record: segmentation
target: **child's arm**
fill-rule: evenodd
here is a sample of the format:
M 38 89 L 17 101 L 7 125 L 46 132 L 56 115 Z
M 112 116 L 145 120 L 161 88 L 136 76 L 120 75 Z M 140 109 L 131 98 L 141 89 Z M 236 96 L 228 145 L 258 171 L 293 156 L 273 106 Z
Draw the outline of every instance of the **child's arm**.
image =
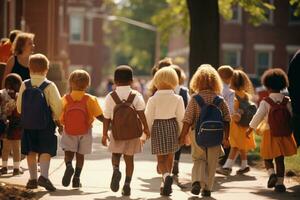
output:
M 101 115 L 100 115 L 96 117 L 99 121 L 104 122 L 104 117 L 102 113 Z
M 61 115 L 63 106 L 62 103 L 62 99 L 60 94 L 55 84 L 54 83 L 50 83 L 50 85 L 44 90 L 49 90 L 47 94 L 49 95 L 48 99 L 49 101 L 49 105 L 53 114 L 54 121 L 55 120 L 59 120 Z
M 154 120 L 154 115 L 155 107 L 152 97 L 150 98 L 149 99 L 147 103 L 145 111 L 145 115 L 147 123 L 147 126 L 149 130 L 149 132 L 152 126 L 152 124 Z
M 107 146 L 107 139 L 109 142 L 108 131 L 111 121 L 111 119 L 104 118 L 103 123 L 103 128 L 102 141 L 102 145 Z
M 225 148 L 226 148 L 230 146 L 229 141 L 229 137 L 230 123 L 225 121 L 224 124 L 224 134 L 225 132 L 224 137 L 222 142 Z
M 22 100 L 22 96 L 24 89 L 25 91 L 25 86 L 23 82 L 20 87 L 18 95 L 16 104 L 17 106 L 17 112 L 20 113 L 21 113 Z
M 146 135 L 146 139 L 149 139 L 150 137 L 150 133 L 146 118 L 144 111 L 144 110 L 140 111 L 137 111 L 137 113 L 143 125 L 144 129 L 145 130 L 143 130 Z
M 246 133 L 247 138 L 248 137 L 252 131 L 253 130 L 255 130 L 263 120 L 265 116 L 266 116 L 268 112 L 267 105 L 268 104 L 265 100 L 261 101 L 259 106 L 257 110 L 255 115 L 253 117 L 250 123 L 249 122 L 249 127 Z
M 181 96 L 178 102 L 178 105 L 176 111 L 176 119 L 178 123 L 179 128 L 179 132 L 181 132 L 183 125 L 182 121 L 184 117 L 185 111 L 183 99 L 182 100 Z
M 191 125 L 186 122 L 183 122 L 183 125 L 181 133 L 179 137 L 179 145 L 183 145 L 185 144 L 185 140 L 186 136 L 188 133 Z

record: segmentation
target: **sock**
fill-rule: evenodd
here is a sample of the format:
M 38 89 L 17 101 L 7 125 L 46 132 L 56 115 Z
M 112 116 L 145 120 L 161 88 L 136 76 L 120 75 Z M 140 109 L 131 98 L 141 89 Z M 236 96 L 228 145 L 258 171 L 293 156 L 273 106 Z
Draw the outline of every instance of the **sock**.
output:
M 284 177 L 277 177 L 277 180 L 276 185 L 283 185 L 284 179 Z
M 72 167 L 73 169 L 72 162 L 73 161 L 68 161 L 65 163 L 67 168 L 70 167 Z
M 47 179 L 48 179 L 49 173 L 50 161 L 42 161 L 44 162 L 40 162 L 40 166 L 41 176 L 42 176 Z
M 168 175 L 169 177 L 170 173 L 166 173 L 164 174 L 163 175 L 163 179 L 165 180 Z
M 275 174 L 275 172 L 274 168 L 271 168 L 267 170 L 269 176 L 272 176 L 270 175 Z
M 127 176 L 126 176 L 125 180 L 125 184 L 130 184 L 131 180 L 131 177 Z
M 35 164 L 31 164 L 33 165 L 28 165 L 28 168 L 30 176 L 30 180 L 37 179 L 37 165 Z
M 82 169 L 83 168 L 76 167 L 75 170 L 74 176 L 76 177 L 80 177 L 80 176 Z
M 233 164 L 234 164 L 234 160 L 230 159 L 227 159 L 224 165 L 223 164 L 223 168 L 232 168 Z
M 5 161 L 2 161 L 2 167 L 6 167 L 7 169 L 7 163 L 9 162 Z
M 114 164 L 113 169 L 114 170 L 119 170 L 119 166 L 115 166 Z
M 20 167 L 20 162 L 14 162 L 14 169 L 19 169 Z
M 247 160 L 242 160 L 241 165 L 241 169 L 245 169 L 248 165 Z

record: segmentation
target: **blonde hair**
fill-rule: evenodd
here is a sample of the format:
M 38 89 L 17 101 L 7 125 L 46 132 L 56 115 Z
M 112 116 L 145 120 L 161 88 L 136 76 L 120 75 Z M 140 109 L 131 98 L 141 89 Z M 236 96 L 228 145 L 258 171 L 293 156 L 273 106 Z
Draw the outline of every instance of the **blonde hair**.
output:
M 161 69 L 156 72 L 154 77 L 152 81 L 153 86 L 159 90 L 162 89 L 176 89 L 174 88 L 178 85 L 179 81 L 178 77 L 175 70 L 170 66 L 171 67 L 165 67 Z
M 31 33 L 26 33 L 22 32 L 18 34 L 13 43 L 12 46 L 13 53 L 16 55 L 19 55 L 23 53 L 25 45 L 26 45 L 26 43 L 29 39 L 33 40 L 35 35 Z
M 198 92 L 205 90 L 209 90 L 213 91 L 217 94 L 221 94 L 222 88 L 222 82 L 220 77 L 216 70 L 210 65 L 208 64 L 202 64 L 197 70 L 193 76 L 190 82 L 190 87 L 192 91 L 200 93 Z
M 29 68 L 30 72 L 35 73 L 43 73 L 48 71 L 49 69 L 49 61 L 47 57 L 45 55 L 38 53 L 39 54 L 34 54 L 30 56 L 29 61 Z
M 222 65 L 224 66 L 221 66 L 218 68 L 218 72 L 222 80 L 230 80 L 232 78 L 234 71 L 234 70 L 231 66 L 227 65 Z
M 255 94 L 254 93 L 254 89 L 252 83 L 247 75 L 244 71 L 240 70 L 234 70 L 234 72 L 231 81 L 231 87 L 233 90 L 242 91 L 242 90 L 251 95 Z
M 84 70 L 75 70 L 70 74 L 69 79 L 69 83 L 71 90 L 77 90 L 84 91 L 89 87 L 90 83 L 90 75 Z

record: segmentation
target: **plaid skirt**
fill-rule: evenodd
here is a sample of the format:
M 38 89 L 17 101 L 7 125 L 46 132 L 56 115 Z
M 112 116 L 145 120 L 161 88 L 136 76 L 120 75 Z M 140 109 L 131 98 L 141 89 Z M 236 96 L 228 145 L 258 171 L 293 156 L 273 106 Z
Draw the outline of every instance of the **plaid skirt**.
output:
M 178 124 L 175 117 L 171 119 L 158 119 L 154 120 L 151 133 L 151 146 L 152 154 L 163 155 L 176 152 L 179 148 L 178 143 L 178 129 L 179 131 Z

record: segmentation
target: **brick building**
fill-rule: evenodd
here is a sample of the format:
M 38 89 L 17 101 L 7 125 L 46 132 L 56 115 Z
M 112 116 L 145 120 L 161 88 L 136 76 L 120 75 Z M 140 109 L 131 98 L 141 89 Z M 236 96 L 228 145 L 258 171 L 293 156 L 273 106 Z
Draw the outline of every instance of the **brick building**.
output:
M 31 32 L 35 34 L 35 52 L 45 53 L 51 62 L 59 62 L 63 63 L 66 74 L 75 69 L 81 68 L 87 70 L 92 75 L 92 89 L 96 89 L 99 85 L 101 81 L 101 67 L 105 66 L 106 49 L 103 42 L 102 19 L 92 17 L 93 13 L 97 13 L 101 12 L 102 0 L 14 0 L 0 0 L 0 37 L 7 37 L 10 30 L 15 29 Z
M 300 48 L 300 17 L 293 16 L 293 10 L 290 6 L 288 1 L 276 0 L 270 0 L 270 2 L 274 4 L 276 8 L 274 11 L 269 11 L 267 14 L 268 21 L 257 27 L 255 27 L 248 23 L 248 15 L 239 7 L 233 8 L 233 18 L 229 21 L 225 21 L 221 16 L 220 23 L 220 65 L 227 64 L 233 66 L 242 66 L 247 73 L 259 76 L 269 67 L 280 67 L 286 70 L 288 65 L 289 60 L 296 50 Z M 171 41 L 169 47 L 169 55 L 175 59 L 179 57 L 182 65 L 187 65 L 189 47 L 188 49 L 188 43 L 181 38 L 176 38 Z

